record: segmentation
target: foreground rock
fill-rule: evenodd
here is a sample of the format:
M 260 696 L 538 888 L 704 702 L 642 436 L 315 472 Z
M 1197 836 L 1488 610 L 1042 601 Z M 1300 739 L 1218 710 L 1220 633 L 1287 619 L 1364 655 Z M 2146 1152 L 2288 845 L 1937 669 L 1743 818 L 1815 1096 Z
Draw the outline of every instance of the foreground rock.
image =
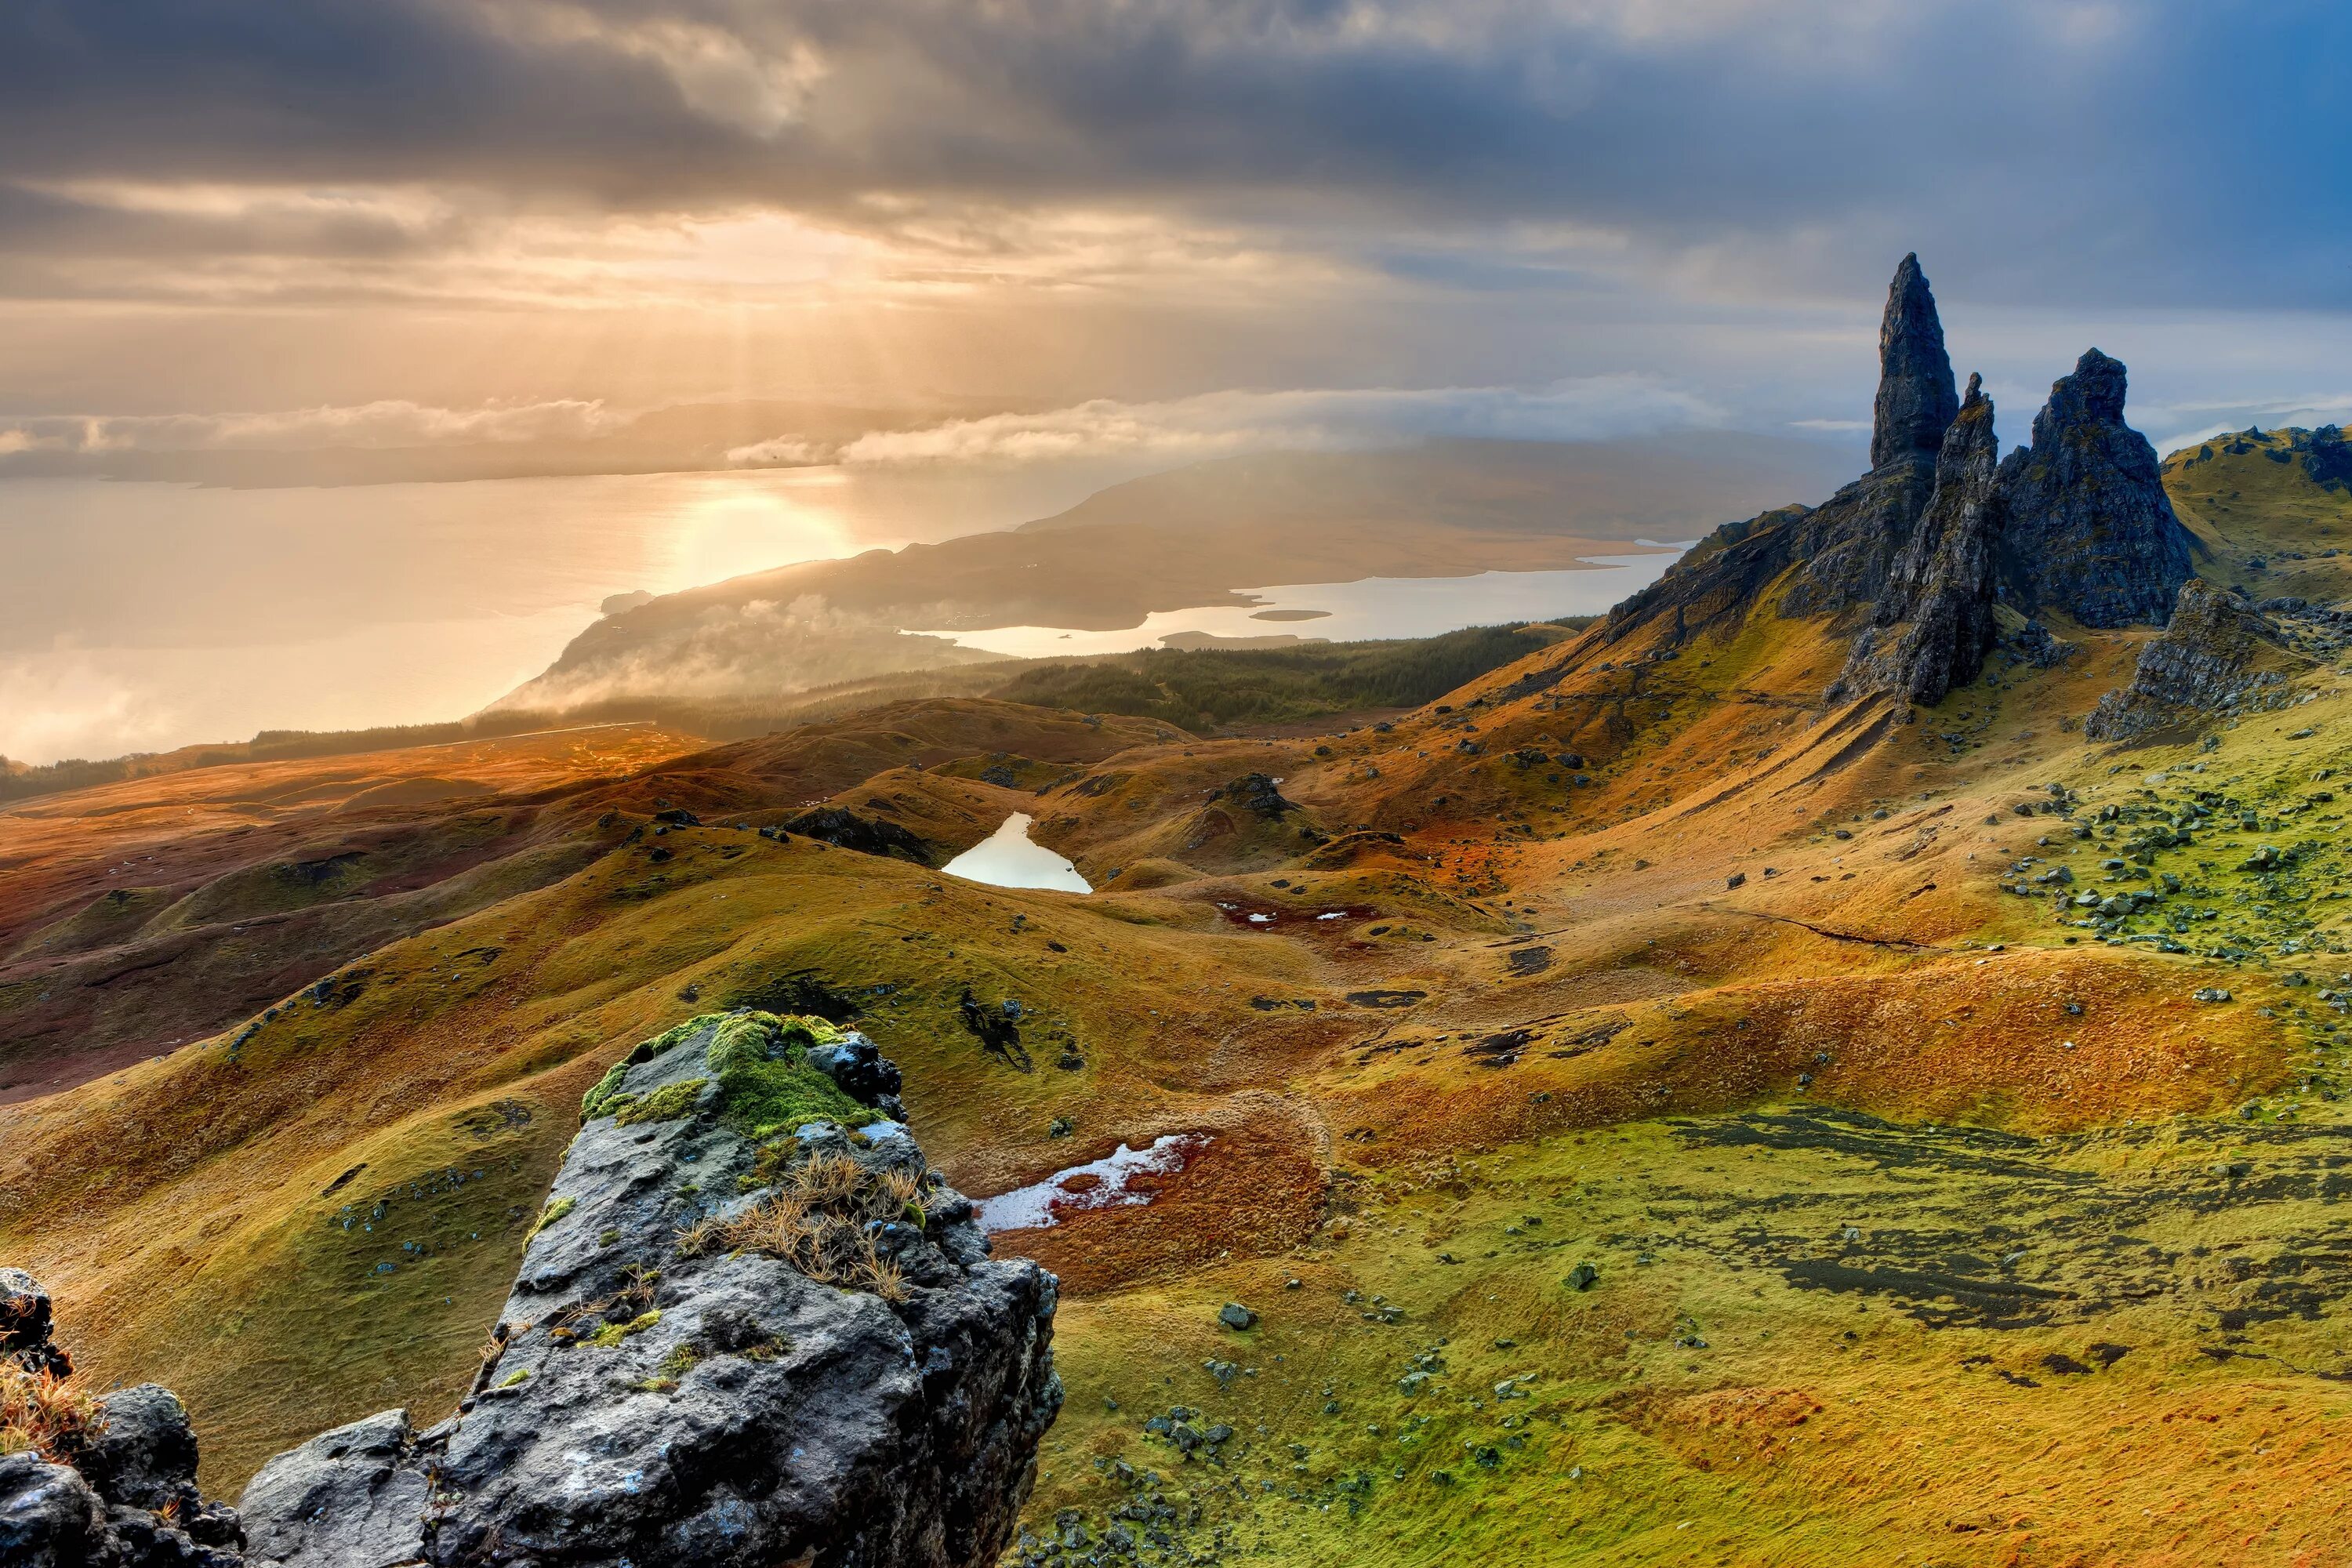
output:
M 2192 578 L 2181 586 L 2166 631 L 2143 647 L 2130 686 L 2105 694 L 2084 722 L 2084 732 L 2096 741 L 2130 739 L 2168 726 L 2282 705 L 2287 699 L 2289 669 L 2307 664 L 2284 647 L 2276 629 L 2256 607 L 2200 579 Z
M 2032 442 L 2000 464 L 2000 488 L 2007 519 L 2003 550 L 2005 594 L 2021 610 L 2060 610 L 2093 628 L 2165 623 L 2191 569 L 2191 541 L 2163 491 L 2156 452 L 2145 437 L 2124 423 L 2126 367 L 2093 347 L 2081 356 L 2073 374 L 2058 379 L 2033 423 Z
M 70 1373 L 70 1358 L 50 1340 L 50 1300 L 37 1282 L 19 1269 L 0 1268 L 0 1377 L 17 1379 L 16 1391 L 45 1413 L 39 1429 L 12 1426 L 4 1434 L 9 1440 L 38 1442 L 39 1448 L 0 1456 L 0 1563 L 10 1568 L 238 1568 L 244 1537 L 236 1513 L 200 1496 L 194 1483 L 199 1447 L 186 1411 L 168 1390 L 151 1384 L 119 1390 L 92 1401 L 55 1382 Z
M 452 1418 L 418 1431 L 404 1411 L 388 1411 L 325 1434 L 269 1461 L 247 1487 L 236 1515 L 194 1498 L 194 1437 L 176 1401 L 158 1388 L 109 1396 L 105 1436 L 68 1465 L 21 1456 L 0 1461 L 0 1562 L 68 1568 L 530 1564 L 961 1568 L 993 1562 L 1012 1544 L 1040 1440 L 1062 1401 L 1050 1352 L 1056 1281 L 1031 1262 L 992 1261 L 971 1203 L 947 1187 L 896 1120 L 898 1073 L 862 1039 L 815 1021 L 748 1013 L 700 1017 L 638 1047 L 593 1089 L 471 1393 Z

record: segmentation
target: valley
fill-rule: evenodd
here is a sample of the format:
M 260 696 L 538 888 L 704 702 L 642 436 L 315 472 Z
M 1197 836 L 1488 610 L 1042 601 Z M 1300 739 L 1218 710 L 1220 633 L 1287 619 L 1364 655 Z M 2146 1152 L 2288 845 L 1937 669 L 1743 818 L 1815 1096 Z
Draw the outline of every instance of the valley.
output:
M 465 1394 L 592 1087 L 635 1045 L 708 1012 L 744 1008 L 853 1023 L 902 1069 L 908 1122 L 955 1188 L 983 1200 L 1167 1138 L 1187 1152 L 1111 1203 L 993 1237 L 1061 1277 L 1055 1350 L 1065 1396 L 1011 1562 L 1178 1563 L 2320 1563 L 2352 1549 L 2329 1495 L 2350 1415 L 2352 927 L 2337 792 L 2352 776 L 2352 689 L 2331 605 L 2351 509 L 2330 432 L 2251 434 L 2122 470 L 2108 513 L 2049 523 L 2080 573 L 2044 572 L 2030 603 L 2003 562 L 2051 437 L 1997 467 L 1990 405 L 1955 387 L 1923 278 L 1897 275 L 1873 472 L 1830 501 L 1727 527 L 1597 624 L 1532 626 L 1438 697 L 1349 710 L 1203 714 L 1173 671 L 1301 672 L 1339 655 L 1297 648 L 1038 671 L 992 695 L 875 692 L 772 733 L 722 742 L 648 722 L 137 777 L 1 806 L 0 1251 L 54 1291 L 87 1377 L 170 1384 L 202 1430 L 206 1489 L 231 1495 L 268 1456 L 324 1427 L 399 1404 L 431 1420 Z M 1091 890 L 991 886 L 942 869 L 1016 817 Z M 2069 451 L 2121 439 L 2121 368 L 2086 355 L 2044 412 Z

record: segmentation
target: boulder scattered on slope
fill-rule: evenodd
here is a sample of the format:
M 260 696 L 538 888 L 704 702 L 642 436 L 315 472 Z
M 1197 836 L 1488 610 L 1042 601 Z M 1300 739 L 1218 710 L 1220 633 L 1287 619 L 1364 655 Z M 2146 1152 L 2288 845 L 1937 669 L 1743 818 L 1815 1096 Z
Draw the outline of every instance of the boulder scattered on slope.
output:
M 961 1568 L 995 1562 L 1013 1542 L 1041 1438 L 1062 1402 L 1050 1350 L 1057 1283 L 1032 1262 L 992 1260 L 972 1205 L 932 1172 L 897 1114 L 898 1072 L 860 1037 L 816 1021 L 747 1012 L 700 1016 L 638 1047 L 593 1089 L 472 1391 L 451 1418 L 420 1430 L 398 1409 L 349 1424 L 273 1458 L 250 1482 L 236 1512 L 194 1495 L 195 1436 L 175 1398 L 152 1386 L 107 1396 L 102 1431 L 68 1454 L 0 1458 L 0 1561 L 51 1568 L 362 1568 L 679 1563 L 740 1568 L 798 1562 L 851 1568 Z M 47 1302 L 29 1279 L 0 1275 L 0 1342 L 24 1366 L 47 1354 Z

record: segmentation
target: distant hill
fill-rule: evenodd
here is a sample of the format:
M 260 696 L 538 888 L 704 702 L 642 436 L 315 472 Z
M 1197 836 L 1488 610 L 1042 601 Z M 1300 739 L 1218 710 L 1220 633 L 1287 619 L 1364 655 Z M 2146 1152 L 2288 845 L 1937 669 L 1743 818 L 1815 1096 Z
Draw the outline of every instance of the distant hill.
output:
M 976 656 L 907 631 L 1038 625 L 1105 631 L 1139 626 L 1151 612 L 1249 603 L 1236 590 L 1274 584 L 1579 568 L 1590 556 L 1640 549 L 1635 541 L 1694 539 L 1729 518 L 1826 490 L 1847 462 L 1836 447 L 1720 431 L 1601 443 L 1436 442 L 1396 450 L 1271 454 L 1212 461 L 1108 488 L 1066 511 L 1017 529 L 779 568 L 663 597 L 594 623 L 546 671 L 492 707 L 566 712 L 622 700 L 762 699 L 870 674 L 941 667 Z

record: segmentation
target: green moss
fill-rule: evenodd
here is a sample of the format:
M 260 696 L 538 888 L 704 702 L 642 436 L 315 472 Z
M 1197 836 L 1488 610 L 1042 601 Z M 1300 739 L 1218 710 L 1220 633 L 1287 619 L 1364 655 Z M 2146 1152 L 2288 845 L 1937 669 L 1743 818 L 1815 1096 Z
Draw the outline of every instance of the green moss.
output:
M 709 1080 L 698 1078 L 670 1084 L 640 1097 L 625 1097 L 615 1103 L 615 1125 L 625 1127 L 648 1122 L 678 1120 L 692 1115 L 698 1100 Z
M 723 1014 L 699 1014 L 637 1045 L 625 1057 L 613 1065 L 583 1100 L 583 1121 L 613 1111 L 621 1100 L 620 1086 L 630 1068 L 666 1054 L 703 1029 L 715 1025 L 722 1026 L 732 1020 Z
M 700 1352 L 689 1344 L 682 1343 L 672 1348 L 661 1361 L 655 1376 L 633 1385 L 637 1391 L 662 1393 L 672 1391 L 702 1358 Z
M 551 1200 L 546 1206 L 529 1235 L 533 1237 L 571 1213 L 575 1205 L 575 1200 L 568 1195 Z
M 511 1388 L 519 1386 L 529 1380 L 533 1375 L 530 1368 L 521 1368 L 513 1372 L 497 1385 L 500 1388 Z
M 628 1072 L 630 1064 L 626 1059 L 613 1065 L 595 1086 L 583 1096 L 582 1106 L 582 1119 L 583 1122 L 603 1114 L 606 1107 L 619 1094 L 619 1087 Z
M 826 1076 L 807 1065 L 801 1051 L 785 1048 L 791 1045 L 829 1044 L 840 1038 L 840 1030 L 820 1019 L 806 1018 L 780 1019 L 772 1015 L 752 1013 L 729 1017 L 721 1026 L 709 1055 L 720 1085 L 720 1112 L 734 1128 L 757 1140 L 822 1119 L 855 1128 L 881 1119 L 877 1113 L 856 1103 Z
M 652 1310 L 625 1323 L 606 1324 L 580 1342 L 602 1348 L 615 1348 L 626 1339 L 646 1331 L 658 1324 L 663 1315 L 658 1310 Z

